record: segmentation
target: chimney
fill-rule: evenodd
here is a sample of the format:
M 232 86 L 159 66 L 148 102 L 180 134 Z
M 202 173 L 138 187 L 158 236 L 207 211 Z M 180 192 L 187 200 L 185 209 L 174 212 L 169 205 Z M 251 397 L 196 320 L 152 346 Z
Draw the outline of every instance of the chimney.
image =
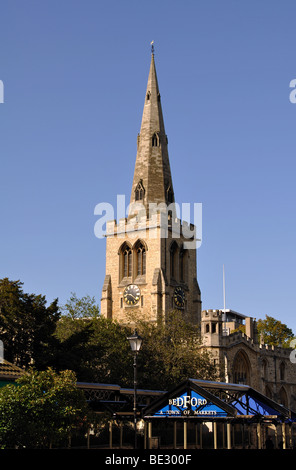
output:
M 245 320 L 246 336 L 252 339 L 254 339 L 253 319 L 250 317 L 246 317 Z

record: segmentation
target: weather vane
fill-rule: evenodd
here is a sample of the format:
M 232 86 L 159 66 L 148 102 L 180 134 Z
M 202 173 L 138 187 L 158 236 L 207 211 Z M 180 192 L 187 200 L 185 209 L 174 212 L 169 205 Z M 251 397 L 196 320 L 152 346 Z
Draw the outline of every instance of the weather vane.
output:
M 154 54 L 154 39 L 151 43 L 151 53 Z

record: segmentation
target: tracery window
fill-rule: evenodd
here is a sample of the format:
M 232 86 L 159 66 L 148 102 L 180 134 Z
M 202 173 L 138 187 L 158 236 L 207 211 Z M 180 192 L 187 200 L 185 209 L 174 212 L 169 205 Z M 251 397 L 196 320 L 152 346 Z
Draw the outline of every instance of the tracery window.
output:
M 130 248 L 126 248 L 125 252 L 124 253 L 124 277 L 130 277 L 132 274 L 132 252 Z
M 137 269 L 137 276 L 145 275 L 146 273 L 146 250 L 143 244 L 140 242 L 136 248 Z
M 245 353 L 243 351 L 239 351 L 235 357 L 233 365 L 233 373 L 234 383 L 242 384 L 246 384 L 250 385 L 250 365 Z
M 124 242 L 120 248 L 118 253 L 119 255 L 119 277 L 120 281 L 124 279 L 130 282 L 139 276 L 145 276 L 146 272 L 146 255 L 147 249 L 145 244 L 139 239 L 132 247 L 128 242 Z
M 120 279 L 130 277 L 132 276 L 132 250 L 131 246 L 127 243 L 125 242 L 121 247 L 119 251 L 119 273 Z
M 170 251 L 170 275 L 172 279 L 175 279 L 177 276 L 177 269 L 178 251 L 178 245 L 175 241 L 171 244 Z
M 138 201 L 143 200 L 144 198 L 145 191 L 142 180 L 140 180 L 135 190 L 135 200 Z

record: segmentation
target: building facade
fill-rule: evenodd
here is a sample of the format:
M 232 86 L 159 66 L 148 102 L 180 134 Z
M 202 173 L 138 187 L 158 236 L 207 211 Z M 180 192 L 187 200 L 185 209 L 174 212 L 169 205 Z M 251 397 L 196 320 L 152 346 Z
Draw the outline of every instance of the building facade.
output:
M 214 361 L 220 368 L 222 381 L 247 384 L 274 400 L 296 410 L 296 366 L 290 360 L 290 349 L 271 347 L 260 344 L 256 331 L 256 323 L 254 319 L 232 311 L 211 310 L 201 311 L 201 294 L 197 278 L 196 249 L 187 249 L 188 236 L 183 235 L 195 232 L 195 227 L 181 222 L 176 216 L 174 191 L 168 153 L 168 141 L 165 129 L 154 58 L 152 53 L 140 132 L 137 139 L 137 153 L 128 216 L 118 221 L 112 220 L 107 223 L 106 246 L 106 273 L 102 291 L 101 312 L 106 318 L 116 320 L 122 324 L 132 323 L 133 319 L 144 319 L 148 321 L 165 321 L 167 313 L 173 309 L 180 309 L 188 320 L 200 326 L 204 348 L 211 352 Z M 241 325 L 245 325 L 245 333 L 239 332 L 231 333 Z
M 296 410 L 296 364 L 290 360 L 291 349 L 266 345 L 261 343 L 257 333 L 256 320 L 231 310 L 204 310 L 201 316 L 201 333 L 203 340 L 204 348 L 211 352 L 214 361 L 220 366 L 221 374 L 221 380 L 239 384 L 248 384 L 268 397 L 289 408 Z M 237 329 L 244 325 L 244 332 Z

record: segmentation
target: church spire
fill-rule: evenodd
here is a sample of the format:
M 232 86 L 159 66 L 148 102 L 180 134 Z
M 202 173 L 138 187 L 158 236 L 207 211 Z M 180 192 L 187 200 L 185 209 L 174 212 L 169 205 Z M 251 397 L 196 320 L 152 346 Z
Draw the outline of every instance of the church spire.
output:
M 147 215 L 150 202 L 158 204 L 163 203 L 169 204 L 174 202 L 174 196 L 167 145 L 167 136 L 166 136 L 155 64 L 154 53 L 154 46 L 151 42 L 151 60 L 146 92 L 143 112 L 140 133 L 138 137 L 137 154 L 130 203 L 141 202 L 145 206 Z

